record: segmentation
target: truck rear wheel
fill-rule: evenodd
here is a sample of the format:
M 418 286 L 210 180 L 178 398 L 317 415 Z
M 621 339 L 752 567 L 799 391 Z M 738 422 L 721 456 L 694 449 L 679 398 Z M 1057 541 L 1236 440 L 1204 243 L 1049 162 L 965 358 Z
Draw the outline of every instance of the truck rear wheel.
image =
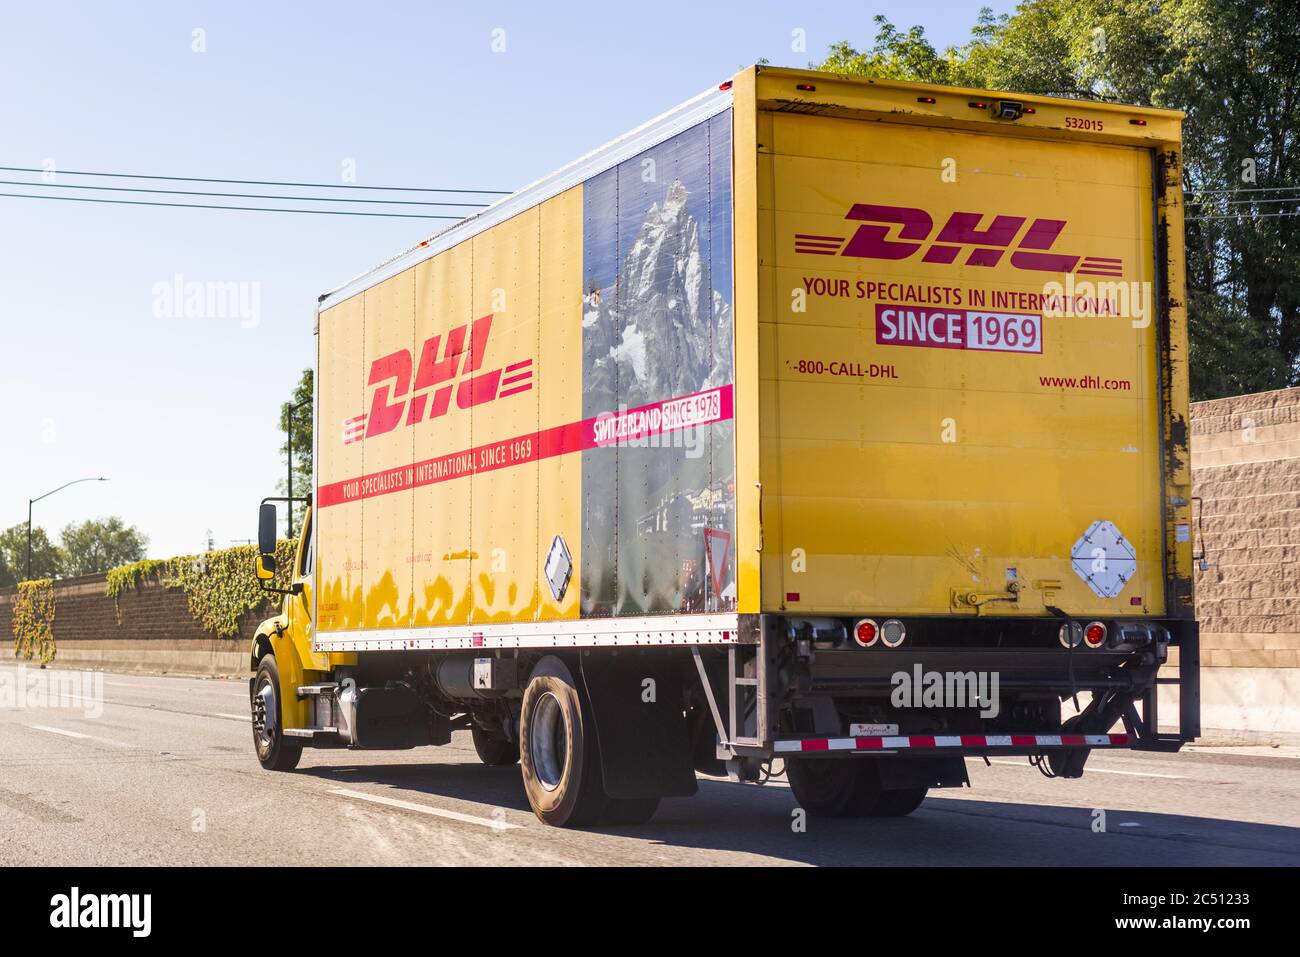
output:
M 516 763 L 520 760 L 519 743 L 491 733 L 475 724 L 471 728 L 474 747 L 481 762 L 488 766 L 508 766 Z
M 559 657 L 547 656 L 534 669 L 524 695 L 521 712 L 519 755 L 525 791 L 536 816 L 546 824 L 563 827 L 597 823 L 610 802 L 603 790 L 598 747 L 594 729 L 574 679 L 567 665 Z
M 279 674 L 274 655 L 268 654 L 261 659 L 253 686 L 251 699 L 253 734 L 257 755 L 262 767 L 268 770 L 283 771 L 293 770 L 299 762 L 302 752 L 302 746 L 287 741 L 283 734 L 283 723 Z
M 927 794 L 927 788 L 881 789 L 878 769 L 874 761 L 858 759 L 791 759 L 788 763 L 788 780 L 798 804 L 815 817 L 905 816 L 917 808 Z

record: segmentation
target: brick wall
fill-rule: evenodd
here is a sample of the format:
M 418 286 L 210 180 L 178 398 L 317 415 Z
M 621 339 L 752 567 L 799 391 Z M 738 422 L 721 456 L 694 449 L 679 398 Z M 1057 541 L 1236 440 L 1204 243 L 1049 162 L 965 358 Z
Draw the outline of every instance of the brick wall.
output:
M 55 619 L 53 629 L 57 652 L 55 667 L 110 667 L 114 670 L 140 670 L 197 673 L 234 673 L 247 670 L 247 649 L 259 622 L 273 613 L 271 604 L 241 616 L 237 638 L 218 638 L 202 629 L 191 617 L 183 591 L 164 588 L 153 578 L 119 596 L 117 606 L 106 594 L 105 576 L 98 574 L 55 582 Z M 12 640 L 12 603 L 16 588 L 0 588 L 0 640 Z

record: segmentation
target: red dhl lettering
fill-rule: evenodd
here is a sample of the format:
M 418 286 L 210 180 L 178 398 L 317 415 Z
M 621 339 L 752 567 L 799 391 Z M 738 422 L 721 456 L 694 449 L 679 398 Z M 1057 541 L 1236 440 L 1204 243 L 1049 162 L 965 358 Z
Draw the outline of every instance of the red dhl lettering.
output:
M 932 214 L 920 208 L 856 202 L 847 212 L 844 219 L 860 223 L 850 237 L 795 233 L 794 246 L 797 253 L 899 261 L 908 259 L 925 249 L 920 261 L 932 264 L 954 264 L 965 251 L 964 266 L 995 267 L 1010 250 L 1009 263 L 1020 270 L 1112 276 L 1122 275 L 1123 260 L 1050 251 L 1068 224 L 1066 220 L 1020 215 L 957 211 L 950 214 L 936 235 Z

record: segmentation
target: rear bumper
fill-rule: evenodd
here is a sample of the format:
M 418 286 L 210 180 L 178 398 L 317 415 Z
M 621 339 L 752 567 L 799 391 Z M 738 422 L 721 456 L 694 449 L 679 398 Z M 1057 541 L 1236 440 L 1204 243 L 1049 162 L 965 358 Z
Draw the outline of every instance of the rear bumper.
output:
M 845 757 L 857 754 L 934 759 L 986 754 L 1043 756 L 1079 767 L 1091 748 L 1175 751 L 1199 735 L 1199 634 L 1195 620 L 1152 620 L 1160 629 L 1160 638 L 1145 646 L 1066 649 L 1057 640 L 1060 622 L 1050 619 L 1003 622 L 960 620 L 924 623 L 918 642 L 894 647 L 856 647 L 826 631 L 807 633 L 799 619 L 763 615 L 755 632 L 756 641 L 733 647 L 707 667 L 698 649 L 692 652 L 717 730 L 719 758 Z M 916 702 L 914 693 L 894 699 L 894 687 L 926 688 L 935 672 L 955 689 L 959 678 L 969 691 L 973 680 L 981 697 L 986 686 L 999 706 L 988 710 L 983 698 Z M 853 721 L 893 726 L 894 736 L 860 737 L 851 734 Z M 1158 693 L 1162 686 L 1178 688 L 1179 708 L 1160 719 Z M 1067 718 L 1060 705 L 1073 699 L 1083 710 Z M 1169 662 L 1171 648 L 1179 650 L 1176 664 Z
M 1031 755 L 1054 749 L 1129 748 L 1135 743 L 1126 733 L 1089 734 L 1046 734 L 1034 732 L 1021 734 L 981 735 L 860 737 L 829 738 L 817 737 L 777 739 L 773 743 L 773 753 L 779 756 L 819 757 L 847 753 L 896 753 L 903 751 L 948 755 L 957 754 L 980 755 L 990 753 L 1013 755 Z

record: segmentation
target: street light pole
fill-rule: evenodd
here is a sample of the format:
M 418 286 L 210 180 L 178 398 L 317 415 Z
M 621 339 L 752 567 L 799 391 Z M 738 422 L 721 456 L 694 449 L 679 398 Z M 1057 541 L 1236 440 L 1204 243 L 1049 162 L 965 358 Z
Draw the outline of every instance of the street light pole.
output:
M 27 529 L 26 570 L 26 580 L 31 580 L 32 543 L 32 507 L 34 503 L 50 496 L 70 486 L 84 482 L 93 481 L 105 482 L 109 480 L 104 477 L 87 477 L 71 481 L 35 498 L 29 498 L 29 507 Z
M 287 459 L 288 463 L 287 478 L 287 496 L 290 500 L 287 504 L 287 538 L 293 540 L 293 473 L 293 447 L 292 443 L 293 431 L 293 418 L 294 412 L 311 404 L 311 400 L 305 400 L 297 405 L 286 404 L 287 412 Z

